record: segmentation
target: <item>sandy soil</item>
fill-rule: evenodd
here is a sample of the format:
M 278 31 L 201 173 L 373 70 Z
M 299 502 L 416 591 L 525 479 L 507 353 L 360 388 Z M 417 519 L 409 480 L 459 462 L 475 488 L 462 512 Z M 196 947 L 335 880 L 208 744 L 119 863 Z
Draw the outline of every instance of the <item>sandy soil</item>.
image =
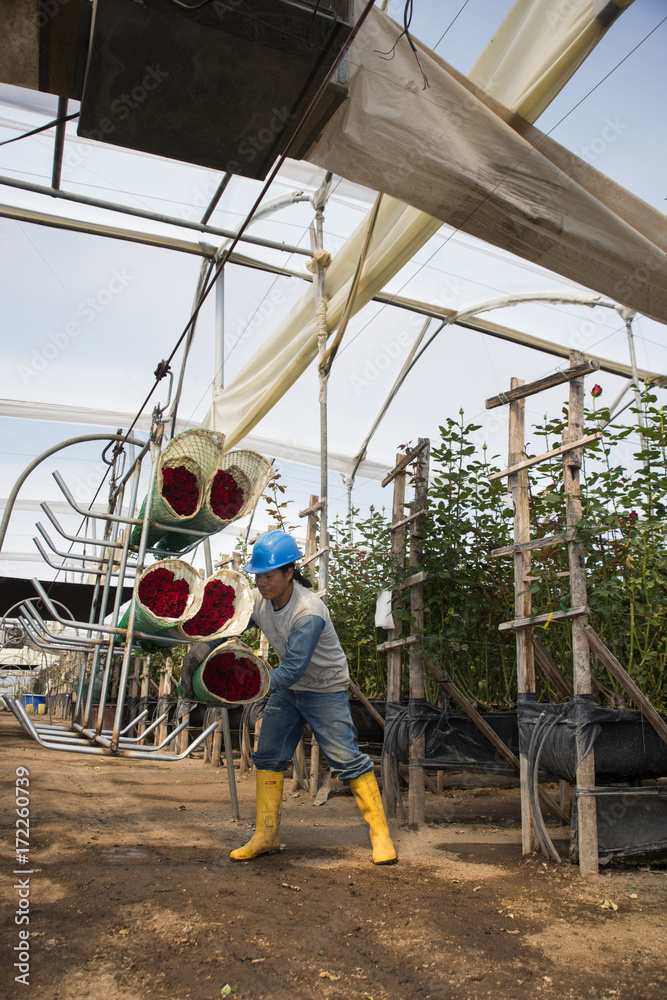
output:
M 442 796 L 427 795 L 427 824 L 417 833 L 392 820 L 401 862 L 394 867 L 373 867 L 365 828 L 351 796 L 336 789 L 326 804 L 315 808 L 307 795 L 286 793 L 281 837 L 286 846 L 282 853 L 243 865 L 229 862 L 228 851 L 248 839 L 254 812 L 254 781 L 250 776 L 238 782 L 242 822 L 231 819 L 226 773 L 196 759 L 170 764 L 125 761 L 45 751 L 25 737 L 12 716 L 0 711 L 0 740 L 3 908 L 0 929 L 0 998 L 42 1000 L 89 998 L 96 1000 L 214 1000 L 226 994 L 244 1000 L 405 1000 L 453 997 L 457 1000 L 616 997 L 626 1000 L 663 1000 L 667 994 L 666 923 L 667 872 L 661 864 L 620 864 L 593 881 L 582 881 L 575 867 L 521 856 L 517 789 L 450 789 Z M 14 784 L 17 767 L 28 768 L 30 785 L 30 867 L 16 864 Z M 14 980 L 19 931 L 29 929 L 29 986 Z M 29 925 L 16 925 L 20 879 L 29 879 Z

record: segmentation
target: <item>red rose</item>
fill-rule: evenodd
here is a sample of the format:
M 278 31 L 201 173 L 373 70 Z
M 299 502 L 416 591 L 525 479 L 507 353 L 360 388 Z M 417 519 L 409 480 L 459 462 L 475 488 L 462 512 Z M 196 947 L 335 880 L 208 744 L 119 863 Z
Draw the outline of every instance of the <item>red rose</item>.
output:
M 602 389 L 600 385 L 596 383 L 591 390 L 591 394 L 594 398 L 599 397 L 602 393 Z
M 190 516 L 195 512 L 199 496 L 196 476 L 184 466 L 167 467 L 162 470 L 162 496 L 170 505 L 175 512 L 182 516 Z
M 199 612 L 183 624 L 184 631 L 189 635 L 210 635 L 219 631 L 234 614 L 234 603 L 235 593 L 234 588 L 223 583 L 219 580 L 211 580 L 206 584 L 203 601 Z
M 243 507 L 245 500 L 243 492 L 232 475 L 224 470 L 219 470 L 214 477 L 211 489 L 210 498 L 211 509 L 219 518 L 227 520 L 233 518 Z
M 185 579 L 175 579 L 172 572 L 163 568 L 157 568 L 146 575 L 139 585 L 138 592 L 139 599 L 144 606 L 158 617 L 175 618 L 180 618 L 186 607 L 189 594 L 189 585 Z
M 257 694 L 261 687 L 261 675 L 257 664 L 248 658 L 238 657 L 232 652 L 223 652 L 209 659 L 204 669 L 202 679 L 208 690 L 212 693 L 228 701 L 248 701 Z

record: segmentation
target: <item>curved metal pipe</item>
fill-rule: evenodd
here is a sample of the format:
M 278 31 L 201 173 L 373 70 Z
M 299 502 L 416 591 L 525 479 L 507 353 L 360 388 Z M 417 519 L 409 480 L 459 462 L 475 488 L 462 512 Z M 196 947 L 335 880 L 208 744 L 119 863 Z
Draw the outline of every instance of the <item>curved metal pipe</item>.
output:
M 218 726 L 217 720 L 210 724 L 188 747 L 183 753 L 177 755 L 167 754 L 159 754 L 143 751 L 120 749 L 112 752 L 111 748 L 82 746 L 76 747 L 49 743 L 41 738 L 23 707 L 14 699 L 4 696 L 5 702 L 25 730 L 45 749 L 101 756 L 122 757 L 156 761 L 173 762 L 185 759 L 207 739 Z
M 44 451 L 28 465 L 18 478 L 7 499 L 5 508 L 0 525 L 0 552 L 2 550 L 9 522 L 17 496 L 23 484 L 28 477 L 45 459 L 58 452 L 76 444 L 94 441 L 123 441 L 143 447 L 145 442 L 132 438 L 126 438 L 122 435 L 116 434 L 92 434 L 78 436 L 67 440 Z

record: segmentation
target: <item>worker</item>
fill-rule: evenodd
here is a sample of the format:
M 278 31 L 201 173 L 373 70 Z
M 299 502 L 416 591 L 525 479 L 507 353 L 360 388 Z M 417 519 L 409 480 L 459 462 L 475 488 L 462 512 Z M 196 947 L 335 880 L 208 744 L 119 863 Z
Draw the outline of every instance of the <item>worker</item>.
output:
M 281 816 L 284 773 L 308 723 L 329 767 L 351 791 L 369 827 L 373 862 L 379 866 L 397 862 L 397 855 L 391 839 L 372 762 L 359 748 L 357 733 L 352 720 L 347 692 L 350 681 L 347 662 L 326 607 L 320 598 L 308 589 L 311 585 L 296 568 L 295 563 L 302 555 L 292 537 L 284 531 L 274 530 L 261 535 L 254 543 L 251 560 L 245 566 L 246 571 L 255 575 L 254 608 L 252 617 L 278 655 L 279 666 L 270 672 L 270 696 L 264 710 L 258 745 L 253 757 L 256 773 L 256 822 L 254 835 L 246 845 L 231 852 L 232 861 L 245 861 L 280 850 L 279 829 Z

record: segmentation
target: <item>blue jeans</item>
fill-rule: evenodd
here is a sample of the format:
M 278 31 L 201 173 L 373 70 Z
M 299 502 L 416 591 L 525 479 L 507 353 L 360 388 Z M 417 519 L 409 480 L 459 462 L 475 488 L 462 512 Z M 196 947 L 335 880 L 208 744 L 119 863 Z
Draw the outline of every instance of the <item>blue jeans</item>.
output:
M 329 767 L 345 783 L 373 770 L 373 764 L 369 757 L 359 750 L 357 733 L 352 720 L 347 691 L 328 693 L 287 689 L 272 694 L 264 710 L 257 751 L 253 755 L 253 763 L 257 769 L 279 771 L 285 770 L 297 747 L 306 723 L 310 726 Z

